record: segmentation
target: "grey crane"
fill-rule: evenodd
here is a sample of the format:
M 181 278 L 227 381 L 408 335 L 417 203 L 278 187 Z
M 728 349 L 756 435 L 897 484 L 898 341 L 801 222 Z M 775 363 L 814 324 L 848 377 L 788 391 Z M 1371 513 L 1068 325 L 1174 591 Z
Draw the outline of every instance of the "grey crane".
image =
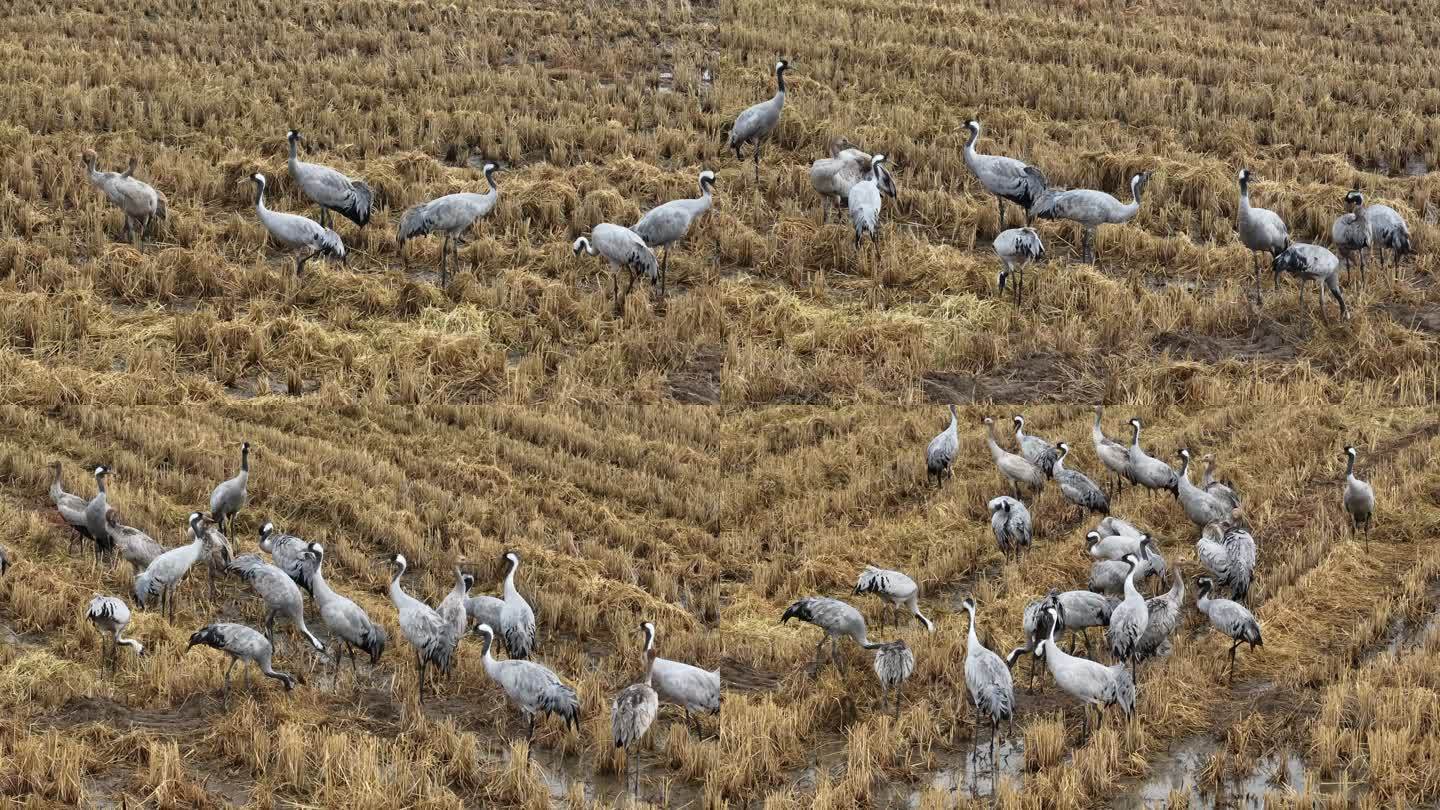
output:
M 1047 440 L 1024 431 L 1025 419 L 1022 415 L 1017 415 L 1012 418 L 1015 428 L 1015 435 L 1017 443 L 1021 451 L 1021 455 L 1045 473 L 1047 477 L 1051 477 L 1054 465 L 1060 455 L 1056 446 Z
M 1048 184 L 1043 174 L 1036 168 L 1014 158 L 981 154 L 976 151 L 975 144 L 981 133 L 981 123 L 972 119 L 965 125 L 970 134 L 963 151 L 963 159 L 966 166 L 996 200 L 1000 232 L 1005 230 L 1004 201 L 1008 200 L 1020 206 L 1024 213 L 1027 226 L 1031 221 L 1031 208 L 1046 191 Z
M 1114 608 L 1119 601 L 1088 590 L 1070 590 L 1057 595 L 1057 613 L 1059 621 L 1057 635 L 1067 631 L 1071 632 L 1071 643 L 1070 652 L 1073 654 L 1077 635 L 1083 640 L 1087 657 L 1091 650 L 1088 637 L 1088 629 L 1092 627 L 1107 627 Z
M 465 607 L 471 629 L 479 624 L 489 624 L 492 628 L 500 626 L 500 615 L 505 603 L 502 599 L 488 595 L 480 595 L 466 598 Z
M 1022 456 L 1011 453 L 1000 447 L 995 438 L 994 420 L 987 416 L 983 421 L 987 431 L 987 443 L 995 465 L 1011 487 L 1013 496 L 1019 500 L 1019 488 L 1022 483 L 1030 488 L 1037 496 L 1042 489 L 1047 479 L 1045 472 Z
M 88 501 L 65 490 L 63 486 L 62 465 L 60 461 L 51 461 L 49 466 L 52 471 L 52 478 L 49 490 L 49 495 L 64 523 L 76 532 L 76 537 L 72 540 L 71 546 L 72 550 L 75 540 L 94 540 L 85 518 Z
M 145 655 L 145 647 L 137 639 L 125 638 L 123 634 L 131 619 L 131 612 L 124 601 L 116 597 L 96 594 L 88 604 L 86 617 L 102 636 L 102 657 L 113 672 L 118 663 L 118 646 L 123 645 L 132 648 L 137 656 Z M 3 565 L 0 565 L 0 573 L 3 573 Z
M 427 605 L 403 591 L 400 581 L 407 567 L 407 561 L 403 554 L 396 553 L 389 562 L 396 567 L 389 586 L 389 595 L 398 612 L 402 632 L 415 650 L 418 694 L 422 704 L 424 697 L 425 673 L 429 666 L 434 665 L 443 671 L 449 668 L 451 649 L 449 628 L 437 613 Z
M 1157 490 L 1165 490 L 1178 494 L 1178 477 L 1175 471 L 1167 464 L 1145 453 L 1140 444 L 1142 425 L 1140 418 L 1132 418 L 1129 422 L 1132 429 L 1132 438 L 1129 450 L 1128 478 L 1134 483 L 1138 484 L 1153 492 Z
M 1106 634 L 1113 658 L 1122 663 L 1129 660 L 1132 680 L 1136 680 L 1136 654 L 1139 641 L 1148 627 L 1149 612 L 1144 598 L 1135 586 L 1135 576 L 1140 564 L 1139 556 L 1131 554 L 1123 558 L 1129 569 L 1123 585 L 1124 598 L 1113 610 Z
M 1064 624 L 1064 609 L 1060 599 L 1060 590 L 1051 588 L 1044 597 L 1032 600 L 1026 604 L 1022 614 L 1022 627 L 1024 639 L 1024 652 L 1034 652 L 1040 642 L 1051 635 L 1052 628 L 1057 622 L 1063 630 Z M 1027 691 L 1033 694 L 1035 677 L 1037 670 L 1035 659 L 1030 657 L 1030 678 Z M 1049 612 L 1051 608 L 1055 609 L 1054 613 Z
M 1045 258 L 1044 246 L 1038 231 L 1031 227 L 1022 227 L 1003 231 L 993 240 L 992 247 L 1003 265 L 997 279 L 998 292 L 1003 295 L 1007 281 L 1013 275 L 1015 279 L 1015 305 L 1020 306 L 1023 300 L 1024 272 L 1027 265 L 1042 262 Z
M 612 699 L 611 714 L 612 739 L 616 748 L 624 748 L 629 766 L 631 747 L 642 739 L 649 730 L 659 711 L 659 695 L 652 685 L 656 652 L 648 646 L 644 653 L 646 664 L 644 679 L 623 689 Z M 639 794 L 639 764 L 635 763 L 635 794 Z M 645 623 L 641 623 L 641 632 L 646 634 Z
M 1182 460 L 1180 469 L 1177 473 L 1177 482 L 1176 495 L 1187 517 L 1198 526 L 1203 527 L 1210 523 L 1227 517 L 1238 504 L 1227 497 L 1193 485 L 1188 476 L 1191 454 L 1188 448 L 1182 448 L 1177 454 Z
M 212 623 L 192 634 L 187 647 L 187 653 L 197 645 L 209 646 L 225 653 L 231 657 L 231 662 L 225 673 L 224 697 L 228 699 L 231 674 L 236 664 L 243 660 L 254 663 L 264 676 L 280 681 L 286 691 L 294 689 L 295 680 L 290 674 L 274 670 L 272 665 L 273 645 L 259 632 L 247 626 L 233 623 Z M 248 668 L 244 670 L 247 689 L 249 689 Z
M 1355 476 L 1354 469 L 1358 451 L 1352 446 L 1346 446 L 1344 450 L 1347 460 L 1343 498 L 1345 510 L 1352 520 L 1352 531 L 1358 531 L 1363 527 L 1367 548 L 1369 533 L 1375 507 L 1375 496 L 1371 484 Z
M 317 256 L 330 256 L 345 261 L 346 250 L 338 233 L 305 217 L 288 213 L 272 211 L 265 206 L 264 197 L 267 182 L 264 174 L 256 173 L 249 178 L 256 186 L 256 206 L 257 215 L 269 234 L 286 249 L 295 253 L 296 275 L 302 274 L 304 266 L 309 260 Z
M 880 683 L 882 692 L 881 708 L 882 712 L 889 704 L 889 692 L 893 689 L 895 693 L 894 702 L 894 714 L 898 717 L 902 694 L 903 682 L 909 678 L 914 671 L 915 663 L 914 654 L 903 640 L 880 644 L 875 650 L 873 668 Z
M 1242 524 L 1243 514 L 1235 508 L 1228 519 L 1209 523 L 1203 530 L 1196 544 L 1196 554 L 1201 563 L 1211 574 L 1214 582 L 1230 589 L 1232 600 L 1245 601 L 1255 573 L 1257 547 L 1253 536 Z
M 1201 488 L 1211 494 L 1221 498 L 1227 499 L 1237 506 L 1241 503 L 1240 497 L 1230 482 L 1222 482 L 1215 477 L 1216 459 L 1213 453 L 1208 453 L 1201 458 L 1205 465 Z
M 919 587 L 912 578 L 901 572 L 879 568 L 872 565 L 867 565 L 858 578 L 854 593 L 858 595 L 865 593 L 873 593 L 882 599 L 882 629 L 885 608 L 889 608 L 897 614 L 901 607 L 905 607 L 928 632 L 933 632 L 933 623 L 918 608 Z
M 1362 281 L 1365 279 L 1365 259 L 1372 240 L 1369 222 L 1361 215 L 1360 210 L 1363 206 L 1363 197 L 1357 190 L 1346 194 L 1345 202 L 1347 210 L 1336 219 L 1332 226 L 1331 237 L 1337 251 L 1347 270 L 1358 264 Z
M 741 149 L 744 144 L 754 144 L 753 158 L 755 169 L 755 181 L 759 183 L 759 162 L 763 143 L 774 130 L 780 119 L 786 97 L 785 74 L 789 67 L 788 61 L 781 59 L 776 64 L 774 70 L 778 89 L 771 99 L 755 104 L 740 113 L 734 122 L 729 133 L 727 147 L 734 150 L 737 160 L 744 160 Z
M 1393 262 L 1398 264 L 1401 258 L 1412 251 L 1411 238 L 1408 227 L 1403 217 L 1393 208 L 1379 204 L 1364 205 L 1363 195 L 1356 191 L 1351 191 L 1356 198 L 1355 204 L 1360 215 L 1369 226 L 1372 246 L 1379 256 L 1383 268 L 1385 264 L 1385 250 L 1391 250 Z
M 250 444 L 246 441 L 241 444 L 241 462 L 239 472 L 233 477 L 217 485 L 211 493 L 209 501 L 211 517 L 222 533 L 228 536 L 234 533 L 233 519 L 248 504 L 248 489 Z
M 402 215 L 397 231 L 397 250 L 403 255 L 404 245 L 408 240 L 438 232 L 444 234 L 440 261 L 441 285 L 448 285 L 449 267 L 446 256 L 453 257 L 459 246 L 461 237 L 479 220 L 489 214 L 494 208 L 498 199 L 498 187 L 494 176 L 498 168 L 494 162 L 487 162 L 482 169 L 490 190 L 485 193 L 464 192 L 445 195 L 410 208 Z
M 217 597 L 217 583 L 226 573 L 234 555 L 232 546 L 227 537 L 213 526 L 212 522 L 202 515 L 201 530 L 206 533 L 209 542 L 202 556 L 208 572 L 207 584 L 209 597 L 213 602 Z
M 886 171 L 883 165 L 887 158 L 882 154 L 877 154 L 872 157 L 868 171 L 864 178 L 851 186 L 848 196 L 847 208 L 855 234 L 855 248 L 859 250 L 863 236 L 869 236 L 873 244 L 878 237 L 878 227 L 883 201 L 879 183 L 879 176 Z
M 503 581 L 502 595 L 504 604 L 501 611 L 499 631 L 509 658 L 526 659 L 535 651 L 537 633 L 535 616 L 531 606 L 515 587 L 515 576 L 521 561 L 520 555 L 512 550 L 503 555 L 509 567 Z
M 120 557 L 131 565 L 134 573 L 140 573 L 167 549 L 141 530 L 122 523 L 117 510 L 112 507 L 107 510 L 106 521 L 109 534 Z
M 1023 502 L 1008 496 L 1000 496 L 990 500 L 987 505 L 991 513 L 991 526 L 998 545 L 1003 555 L 1007 556 L 1013 551 L 1017 560 L 1022 552 L 1030 547 L 1033 538 L 1032 519 L 1029 511 Z
M 106 517 L 109 506 L 106 479 L 111 473 L 110 468 L 103 465 L 96 467 L 94 473 L 98 493 L 87 503 L 85 511 L 85 522 L 87 529 L 95 544 L 95 551 L 97 559 L 113 553 L 114 549 L 114 542 L 109 533 Z
M 1152 173 L 1146 171 L 1132 176 L 1129 184 L 1133 200 L 1128 204 L 1122 203 L 1112 195 L 1098 190 L 1080 189 L 1049 192 L 1042 197 L 1030 211 L 1034 217 L 1044 219 L 1060 219 L 1076 222 L 1084 228 L 1084 261 L 1091 263 L 1095 262 L 1094 246 L 1098 227 L 1103 224 L 1123 224 L 1133 219 L 1139 211 L 1143 192 Z
M 86 150 L 84 157 L 88 180 L 106 196 L 107 200 L 122 210 L 125 216 L 123 238 L 128 242 L 133 235 L 136 249 L 140 249 L 145 234 L 154 219 L 165 219 L 168 215 L 165 198 L 150 185 L 132 176 L 138 165 L 137 158 L 131 157 L 128 171 L 121 173 L 97 171 L 96 164 L 98 159 L 94 151 Z
M 1198 597 L 1197 607 L 1206 617 L 1212 626 L 1232 639 L 1227 670 L 1229 682 L 1233 682 L 1233 670 L 1236 651 L 1240 643 L 1247 643 L 1252 651 L 1258 646 L 1263 646 L 1261 630 L 1253 614 L 1244 606 L 1234 601 L 1209 596 L 1214 584 L 1209 577 L 1202 576 L 1197 578 Z
M 935 479 L 937 489 L 943 486 L 943 479 L 953 475 L 952 466 L 958 453 L 958 409 L 952 403 L 949 407 L 950 419 L 948 427 L 930 440 L 926 449 L 927 485 L 931 477 Z
M 976 601 L 968 596 L 961 604 L 970 616 L 964 671 L 971 704 L 975 712 L 974 737 L 978 737 L 979 720 L 982 714 L 990 720 L 990 754 L 993 762 L 996 732 L 1000 723 L 1007 722 L 1013 727 L 1014 705 L 1014 688 L 1010 667 L 1018 656 L 1013 654 L 1008 661 L 982 645 L 977 635 L 975 619 Z M 978 756 L 978 743 L 972 751 L 972 759 Z
M 1117 490 L 1123 487 L 1124 481 L 1128 479 L 1129 471 L 1129 450 L 1126 445 L 1106 435 L 1102 428 L 1104 405 L 1094 405 L 1095 418 L 1092 427 L 1092 443 L 1101 462 L 1112 475 Z
M 1306 283 L 1313 280 L 1317 282 L 1317 298 L 1322 319 L 1328 322 L 1324 301 L 1324 294 L 1327 290 L 1338 303 L 1342 318 L 1348 321 L 1350 314 L 1339 283 L 1339 259 L 1329 250 L 1321 246 L 1307 243 L 1295 243 L 1274 258 L 1272 268 L 1276 287 L 1282 273 L 1288 273 L 1297 279 L 1297 306 L 1303 316 L 1304 310 L 1303 300 Z
M 1252 252 L 1252 262 L 1255 272 L 1257 299 L 1261 290 L 1261 270 L 1259 254 L 1263 252 L 1276 257 L 1290 246 L 1289 230 L 1279 215 L 1269 209 L 1253 207 L 1250 202 L 1249 184 L 1252 176 L 1248 169 L 1241 169 L 1238 176 L 1239 186 L 1239 199 L 1236 226 L 1241 243 Z
M 142 609 L 148 607 L 153 599 L 159 597 L 162 610 L 168 610 L 169 618 L 173 621 L 174 616 L 173 589 L 202 556 L 209 554 L 212 542 L 209 533 L 204 530 L 201 513 L 195 512 L 188 517 L 192 539 L 190 543 L 168 550 L 157 557 L 134 579 L 134 591 L 137 602 Z
M 781 623 L 786 623 L 793 617 L 816 626 L 824 631 L 816 650 L 816 670 L 823 660 L 823 650 L 826 639 L 830 640 L 830 657 L 837 670 L 844 671 L 844 667 L 838 656 L 838 639 L 843 636 L 850 638 L 863 648 L 869 650 L 876 649 L 881 643 L 869 641 L 864 617 L 856 608 L 842 601 L 824 597 L 804 597 L 791 604 L 782 615 Z
M 262 551 L 270 555 L 274 564 L 282 570 L 300 587 L 308 592 L 313 592 L 310 579 L 313 569 L 318 562 L 318 558 L 306 554 L 310 544 L 295 536 L 278 531 L 272 522 L 267 521 L 259 528 L 259 546 Z
M 1094 512 L 1109 515 L 1109 501 L 1102 489 L 1091 479 L 1079 471 L 1066 468 L 1064 462 L 1071 450 L 1067 442 L 1060 442 L 1058 446 L 1059 454 L 1052 464 L 1052 474 L 1064 498 L 1081 509 L 1083 513 Z
M 277 617 L 286 618 L 302 634 L 317 652 L 324 653 L 324 644 L 310 632 L 305 622 L 303 597 L 300 589 L 284 571 L 274 565 L 265 562 L 256 554 L 245 554 L 233 559 L 228 566 L 228 570 L 247 582 L 251 588 L 266 604 L 265 637 L 274 644 L 274 624 Z
M 628 297 L 633 288 L 637 273 L 649 279 L 653 285 L 659 282 L 658 263 L 654 254 L 639 235 L 625 227 L 609 223 L 601 223 L 592 228 L 590 235 L 578 237 L 572 247 L 576 256 L 580 255 L 582 251 L 592 256 L 598 255 L 603 256 L 612 268 L 613 293 L 616 312 L 622 311 L 624 297 Z M 622 272 L 628 272 L 629 282 L 623 298 L 619 290 L 619 277 Z
M 1122 560 L 1101 560 L 1093 565 L 1087 586 L 1093 592 L 1107 594 L 1123 594 L 1125 581 L 1129 574 L 1129 565 Z M 1147 538 L 1142 542 L 1141 554 L 1135 555 L 1142 561 L 1134 575 L 1137 581 L 1153 576 L 1163 576 L 1168 567 L 1164 559 L 1154 547 L 1151 539 Z
M 1096 525 L 1094 531 L 1105 537 L 1116 535 L 1121 535 L 1139 540 L 1148 534 L 1125 520 L 1116 516 L 1111 515 L 1101 519 Z
M 1135 644 L 1134 653 L 1136 660 L 1141 661 L 1168 655 L 1171 649 L 1171 638 L 1179 627 L 1185 592 L 1183 576 L 1178 566 L 1172 571 L 1174 584 L 1168 592 L 1146 600 L 1149 620 L 1145 631 Z
M 1070 655 L 1059 648 L 1052 634 L 1037 647 L 1034 654 L 1043 659 L 1062 691 L 1081 701 L 1084 706 L 1084 736 L 1089 735 L 1089 711 L 1092 706 L 1097 710 L 1097 727 L 1103 719 L 1103 710 L 1117 704 L 1128 717 L 1134 710 L 1136 694 L 1135 683 L 1123 663 L 1107 667 L 1091 660 Z
M 1126 534 L 1103 536 L 1097 531 L 1092 531 L 1086 534 L 1087 549 L 1091 557 L 1098 560 L 1122 560 L 1125 556 L 1133 554 L 1141 557 L 1149 541 L 1153 544 L 1152 538 L 1147 533 L 1137 537 Z
M 468 592 L 475 582 L 474 577 L 463 572 L 460 568 L 455 567 L 456 584 L 436 608 L 436 612 L 446 623 L 451 636 L 452 647 L 450 663 L 453 664 L 458 647 L 467 629 L 468 617 L 466 606 Z
M 631 228 L 651 249 L 663 247 L 659 272 L 660 294 L 664 298 L 669 245 L 685 238 L 692 224 L 712 208 L 714 187 L 716 179 L 714 171 L 706 170 L 699 174 L 700 197 L 696 198 L 687 198 L 670 201 L 650 210 Z
M 337 211 L 360 227 L 367 224 L 374 210 L 374 195 L 368 184 L 362 181 L 353 180 L 338 171 L 322 165 L 299 161 L 298 156 L 298 143 L 303 139 L 300 132 L 292 129 L 287 134 L 289 171 L 303 192 L 321 208 L 320 218 L 322 226 L 329 227 L 331 222 L 330 211 Z
M 483 666 L 489 678 L 501 686 L 509 701 L 519 709 L 528 723 L 527 742 L 533 740 L 536 714 L 549 714 L 559 717 L 565 725 L 578 730 L 580 707 L 576 691 L 562 682 L 554 672 L 542 665 L 533 661 L 511 659 L 498 662 L 491 654 L 495 631 L 487 624 L 480 624 L 476 631 L 483 639 Z
M 813 162 L 810 171 L 811 186 L 822 196 L 822 224 L 828 221 L 829 212 L 832 206 L 847 205 L 851 188 L 862 180 L 870 170 L 872 155 L 857 148 L 846 138 L 840 137 L 831 142 L 829 158 L 823 158 Z M 898 192 L 892 177 L 882 166 L 876 176 L 877 186 L 884 195 L 895 198 Z
M 692 721 L 691 712 L 719 713 L 721 706 L 721 686 L 719 670 L 707 670 L 685 663 L 657 657 L 652 662 L 652 683 L 662 700 L 682 708 L 688 725 Z M 645 636 L 645 650 L 648 654 L 655 649 L 656 627 L 652 622 L 646 622 L 641 626 Z
M 335 667 L 332 688 L 337 684 L 344 653 L 348 652 L 352 663 L 352 674 L 358 676 L 355 649 L 369 653 L 372 665 L 378 664 L 388 639 L 384 628 L 371 620 L 367 613 L 351 600 L 330 588 L 323 575 L 324 547 L 317 543 L 309 543 L 306 549 L 315 562 L 309 577 L 312 587 L 312 597 L 325 624 L 335 639 Z

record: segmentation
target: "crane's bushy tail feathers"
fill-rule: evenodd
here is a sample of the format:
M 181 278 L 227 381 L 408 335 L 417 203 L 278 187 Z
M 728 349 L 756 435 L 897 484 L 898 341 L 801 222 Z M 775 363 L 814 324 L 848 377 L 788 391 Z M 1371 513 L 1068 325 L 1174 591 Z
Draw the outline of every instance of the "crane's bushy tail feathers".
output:
M 422 203 L 407 210 L 402 216 L 397 232 L 397 245 L 402 246 L 410 239 L 430 234 L 432 223 L 429 216 L 430 203 Z
M 359 226 L 363 226 L 367 224 L 373 212 L 373 193 L 368 184 L 362 181 L 355 181 L 352 186 L 353 198 L 347 207 L 334 209 Z
M 546 689 L 539 697 L 539 707 L 543 712 L 560 717 L 563 721 L 565 726 L 579 730 L 580 707 L 576 691 L 571 687 L 562 683 L 557 683 Z

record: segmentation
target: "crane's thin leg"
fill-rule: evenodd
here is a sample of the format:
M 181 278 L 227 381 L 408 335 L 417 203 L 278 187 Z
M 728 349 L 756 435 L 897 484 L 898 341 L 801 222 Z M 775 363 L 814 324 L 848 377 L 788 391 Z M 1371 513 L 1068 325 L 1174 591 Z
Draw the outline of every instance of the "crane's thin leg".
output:
M 971 760 L 974 761 L 978 759 L 978 737 L 979 709 L 978 704 L 972 700 L 970 703 L 972 707 L 972 737 L 971 741 L 972 745 L 972 749 Z
M 441 287 L 448 286 L 448 274 L 447 255 L 450 248 L 451 236 L 447 233 L 442 244 L 442 248 L 441 265 L 440 269 L 441 273 Z
M 838 638 L 834 636 L 831 636 L 831 659 L 838 671 L 843 674 L 844 670 L 843 665 L 838 657 Z
M 759 175 L 759 164 L 761 152 L 761 140 L 756 140 L 755 147 L 753 155 L 755 175 L 755 182 L 758 184 L 760 180 Z
M 897 683 L 895 687 L 894 706 L 894 716 L 898 718 L 901 700 L 903 693 L 903 684 Z
M 227 696 L 230 688 L 231 676 L 233 670 L 239 659 L 233 656 L 231 662 L 225 673 L 223 694 Z
M 832 204 L 830 195 L 822 195 L 822 226 L 828 223 L 829 210 Z
M 998 224 L 997 235 L 1006 229 L 1003 200 L 999 195 L 996 195 Z
M 527 742 L 527 749 L 528 747 L 528 743 L 532 741 L 535 727 L 535 719 L 533 714 L 527 714 L 528 721 Z
M 668 266 L 668 244 L 664 247 L 662 262 L 660 270 L 661 294 L 661 298 L 664 300 L 666 288 L 666 281 Z
M 419 702 L 423 704 L 425 689 L 425 665 L 423 660 L 419 651 L 416 651 L 417 673 L 417 681 L 419 698 Z
M 827 637 L 826 635 L 822 635 L 816 649 L 816 659 L 814 665 L 814 670 L 818 672 L 824 659 L 824 647 Z
M 1240 642 L 1239 640 L 1235 640 L 1229 652 L 1228 679 L 1228 683 L 1233 684 L 1233 670 L 1237 648 Z

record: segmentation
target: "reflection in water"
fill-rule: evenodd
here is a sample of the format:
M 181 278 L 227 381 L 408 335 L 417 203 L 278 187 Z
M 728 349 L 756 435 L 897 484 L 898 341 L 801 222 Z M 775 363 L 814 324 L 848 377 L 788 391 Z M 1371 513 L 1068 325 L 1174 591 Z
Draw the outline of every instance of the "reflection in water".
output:
M 988 797 L 993 795 L 996 781 L 1018 789 L 1025 764 L 1023 739 L 997 739 L 994 759 L 992 760 L 988 743 L 984 738 L 977 757 L 973 761 L 969 750 L 937 755 L 939 766 L 923 784 L 893 783 L 880 789 L 876 806 L 916 809 L 921 806 L 922 798 L 926 791 L 959 792 L 972 797 Z

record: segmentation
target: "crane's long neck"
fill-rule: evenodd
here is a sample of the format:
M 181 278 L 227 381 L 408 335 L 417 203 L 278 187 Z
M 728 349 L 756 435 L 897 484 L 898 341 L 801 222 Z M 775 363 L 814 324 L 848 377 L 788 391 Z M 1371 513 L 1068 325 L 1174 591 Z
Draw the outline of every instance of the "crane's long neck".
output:
M 1100 411 L 1097 411 L 1092 426 L 1092 437 L 1097 445 L 1103 442 L 1105 438 L 1102 426 L 1102 416 Z
M 1347 454 L 1347 458 L 1346 479 L 1353 479 L 1353 473 L 1356 457 L 1352 454 Z
M 62 481 L 62 472 L 58 464 L 53 467 L 53 475 L 49 493 L 52 500 L 58 501 L 64 493 Z
M 652 681 L 653 672 L 657 655 L 653 649 L 647 649 L 646 655 L 647 657 L 647 665 L 643 682 L 647 686 L 651 685 Z
M 782 105 L 786 94 L 786 88 L 784 74 L 785 70 L 781 69 L 776 71 L 777 87 L 777 92 L 775 97 Z
M 249 465 L 248 461 L 249 455 L 249 449 L 248 448 L 242 448 L 242 460 L 240 470 L 241 468 L 242 477 L 249 473 Z
M 987 443 L 993 457 L 997 459 L 1001 458 L 1004 452 L 997 443 L 995 436 L 995 431 L 993 422 L 987 426 Z
M 267 211 L 264 201 L 265 185 L 257 181 L 256 186 L 256 200 L 255 204 L 258 211 L 263 213 Z
M 516 571 L 518 567 L 518 562 L 512 561 L 509 569 L 503 582 L 503 592 L 506 600 L 519 595 L 514 583 L 514 579 Z
M 1052 469 L 1053 471 L 1053 477 L 1058 478 L 1063 471 L 1063 464 L 1064 460 L 1068 454 L 1068 450 L 1060 452 L 1053 463 Z
M 312 595 L 312 600 L 319 604 L 325 603 L 333 599 L 335 595 L 333 591 L 325 580 L 320 566 L 318 563 L 310 578 Z
M 979 641 L 975 625 L 975 612 L 973 608 L 967 605 L 966 608 L 968 615 L 969 624 L 968 631 L 968 642 L 969 648 L 966 653 L 979 647 Z
M 485 172 L 485 176 L 489 187 L 489 193 L 494 194 L 498 192 L 498 186 L 494 178 L 494 169 Z
M 1125 597 L 1127 601 L 1131 599 L 1143 599 L 1135 586 L 1134 579 L 1139 566 L 1132 564 L 1126 576 L 1124 583 L 1124 587 Z
M 1141 427 L 1137 424 L 1132 424 L 1132 449 L 1139 451 L 1140 446 L 1140 439 Z
M 1216 466 L 1216 461 L 1212 458 L 1205 461 L 1204 476 L 1204 483 L 1207 485 L 1214 482 L 1214 470 Z
M 1190 453 L 1181 454 L 1181 464 L 1178 473 L 1178 478 L 1188 484 L 1189 483 L 1188 474 L 1188 469 L 1190 462 Z
M 970 131 L 970 135 L 965 144 L 963 152 L 967 162 L 976 156 L 976 152 L 975 145 L 978 139 L 980 132 L 979 126 Z
M 1174 583 L 1170 591 L 1170 598 L 1177 604 L 1183 604 L 1185 590 L 1184 583 L 1184 579 L 1178 568 L 1174 572 Z
M 402 564 L 397 566 L 397 570 L 393 576 L 389 586 L 389 593 L 392 600 L 397 606 L 411 601 L 411 597 L 403 591 L 400 582 L 402 576 L 407 568 Z
M 1132 180 L 1131 185 L 1133 202 L 1130 208 L 1137 210 L 1141 202 L 1144 186 L 1146 181 L 1142 176 L 1138 176 Z
M 107 494 L 106 481 L 104 474 L 96 476 L 98 495 L 103 496 Z M 1353 465 L 1353 458 L 1352 460 L 1352 467 Z
M 498 663 L 492 655 L 493 637 L 493 632 L 491 633 L 482 633 L 483 640 L 482 663 L 487 674 L 492 680 L 496 679 Z
M 1241 210 L 1246 210 L 1250 208 L 1249 184 L 1248 179 L 1241 179 L 1239 183 L 1239 206 Z
M 135 650 L 138 653 L 144 650 L 142 644 L 137 640 L 130 638 L 125 638 L 120 635 L 120 631 L 117 629 L 114 640 L 116 644 L 128 646 Z
M 298 139 L 291 137 L 288 141 L 288 162 L 292 172 L 298 160 Z
M 958 412 L 953 404 L 950 408 L 950 420 L 948 430 L 952 433 L 957 432 L 958 424 Z

